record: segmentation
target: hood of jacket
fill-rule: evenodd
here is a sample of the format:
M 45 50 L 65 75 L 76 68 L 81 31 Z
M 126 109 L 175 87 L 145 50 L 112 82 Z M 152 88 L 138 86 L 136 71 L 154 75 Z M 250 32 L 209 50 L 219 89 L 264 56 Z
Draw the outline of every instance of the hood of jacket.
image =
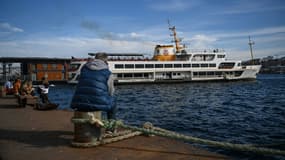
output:
M 97 70 L 108 69 L 108 64 L 107 64 L 103 61 L 99 59 L 94 59 L 93 61 L 89 62 L 86 64 L 87 68 L 89 68 L 91 70 Z

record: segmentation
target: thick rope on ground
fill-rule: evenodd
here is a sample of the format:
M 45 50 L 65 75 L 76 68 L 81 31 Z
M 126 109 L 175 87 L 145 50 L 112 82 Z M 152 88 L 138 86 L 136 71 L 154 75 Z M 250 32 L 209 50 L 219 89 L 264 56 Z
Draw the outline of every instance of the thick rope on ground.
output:
M 120 123 L 116 124 L 123 128 L 132 130 L 139 131 L 145 134 L 151 134 L 166 137 L 178 139 L 190 142 L 208 145 L 222 148 L 226 149 L 242 151 L 248 152 L 252 152 L 260 154 L 264 154 L 279 155 L 285 156 L 285 151 L 274 149 L 253 147 L 252 145 L 240 144 L 234 144 L 226 142 L 221 142 L 210 140 L 203 139 L 190 136 L 183 135 L 175 132 L 170 131 L 160 128 L 156 127 L 148 128 L 142 128 L 131 126 L 126 125 L 122 123 Z
M 221 142 L 210 140 L 189 136 L 184 135 L 171 131 L 157 127 L 155 127 L 150 123 L 148 122 L 144 124 L 143 128 L 141 128 L 133 126 L 126 125 L 121 121 L 117 121 L 114 120 L 110 121 L 103 121 L 104 126 L 102 127 L 110 129 L 120 127 L 140 132 L 147 135 L 154 135 L 178 139 L 190 142 L 195 143 L 203 144 L 226 149 L 242 151 L 247 152 L 253 152 L 259 154 L 263 154 L 280 155 L 285 156 L 285 151 L 281 150 L 267 148 L 259 147 L 254 147 L 253 145 L 241 144 L 234 144 L 227 142 Z M 73 117 L 72 122 L 75 123 L 94 123 L 89 119 L 74 119 Z

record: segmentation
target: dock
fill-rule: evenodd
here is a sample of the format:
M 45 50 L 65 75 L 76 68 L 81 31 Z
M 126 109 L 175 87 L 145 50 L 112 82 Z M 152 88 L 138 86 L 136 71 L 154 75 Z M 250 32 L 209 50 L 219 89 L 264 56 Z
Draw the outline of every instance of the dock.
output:
M 10 97 L 0 97 L 0 160 L 23 160 L 30 159 L 53 160 L 62 160 L 66 159 L 71 160 L 88 160 L 92 159 L 113 160 L 152 160 L 161 159 L 168 160 L 179 159 L 220 160 L 229 159 L 229 157 L 201 149 L 177 140 L 156 136 L 138 136 L 117 142 L 90 148 L 77 148 L 70 146 L 73 139 L 73 133 L 74 127 L 70 120 L 73 116 L 73 112 L 60 110 L 44 111 L 35 110 L 29 106 L 22 108 L 18 106 L 16 98 Z

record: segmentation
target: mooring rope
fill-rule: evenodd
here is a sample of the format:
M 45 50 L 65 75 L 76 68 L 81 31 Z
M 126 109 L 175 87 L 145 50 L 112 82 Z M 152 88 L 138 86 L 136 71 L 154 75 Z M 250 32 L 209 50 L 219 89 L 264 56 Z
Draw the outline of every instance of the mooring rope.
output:
M 222 142 L 204 139 L 186 135 L 181 134 L 171 131 L 157 127 L 155 127 L 149 122 L 145 123 L 142 127 L 138 127 L 134 126 L 126 125 L 121 121 L 118 121 L 113 120 L 109 121 L 102 121 L 104 125 L 103 127 L 109 129 L 113 129 L 118 127 L 122 127 L 122 128 L 140 132 L 146 135 L 154 135 L 171 138 L 182 140 L 189 142 L 196 143 L 218 147 L 225 149 L 235 150 L 239 151 L 252 152 L 265 155 L 266 154 L 276 155 L 280 155 L 285 156 L 285 151 L 276 149 L 265 148 L 261 147 L 256 147 L 252 145 L 244 144 L 235 144 L 227 142 Z M 89 123 L 93 124 L 94 122 L 93 123 L 91 119 L 74 119 L 73 117 L 72 122 L 75 123 Z

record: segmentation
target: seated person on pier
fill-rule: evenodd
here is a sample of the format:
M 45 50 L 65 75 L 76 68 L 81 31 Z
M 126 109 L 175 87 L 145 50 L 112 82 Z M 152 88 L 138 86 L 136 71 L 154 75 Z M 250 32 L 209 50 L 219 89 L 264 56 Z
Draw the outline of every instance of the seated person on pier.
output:
M 49 89 L 49 85 L 48 81 L 43 81 L 43 85 L 40 85 L 39 87 L 39 91 L 40 97 L 42 101 L 42 103 L 50 103 L 48 96 Z
M 26 107 L 27 104 L 32 105 L 36 105 L 37 101 L 37 97 L 34 96 L 34 89 L 32 85 L 32 81 L 30 80 L 25 80 L 22 85 L 21 85 L 19 94 L 18 98 L 20 106 L 22 107 Z
M 14 94 L 17 96 L 21 95 L 20 94 L 21 82 L 20 78 L 17 78 L 14 83 L 13 86 L 14 90 Z
M 12 81 L 10 78 L 9 80 L 5 82 L 5 91 L 7 95 L 13 94 L 14 93 Z
M 59 106 L 57 105 L 59 104 L 51 103 L 48 97 L 49 89 L 49 83 L 46 78 L 43 78 L 43 81 L 41 86 L 40 84 L 37 90 L 37 91 L 40 96 L 40 101 L 35 108 L 35 109 L 40 110 L 50 110 L 55 109 Z
M 114 95 L 113 97 L 114 90 L 113 77 L 112 79 L 111 72 L 108 67 L 107 58 L 107 54 L 103 53 L 96 53 L 95 59 L 91 59 L 83 66 L 78 84 L 74 95 L 71 104 L 71 108 L 75 110 L 75 111 L 86 112 L 103 111 L 107 112 L 107 117 L 110 121 L 110 119 L 116 119 L 115 115 L 116 111 L 116 103 Z
M 34 89 L 32 83 L 32 81 L 30 80 L 26 81 L 25 81 L 22 86 L 21 89 L 21 95 L 34 96 L 35 94 L 34 93 Z

